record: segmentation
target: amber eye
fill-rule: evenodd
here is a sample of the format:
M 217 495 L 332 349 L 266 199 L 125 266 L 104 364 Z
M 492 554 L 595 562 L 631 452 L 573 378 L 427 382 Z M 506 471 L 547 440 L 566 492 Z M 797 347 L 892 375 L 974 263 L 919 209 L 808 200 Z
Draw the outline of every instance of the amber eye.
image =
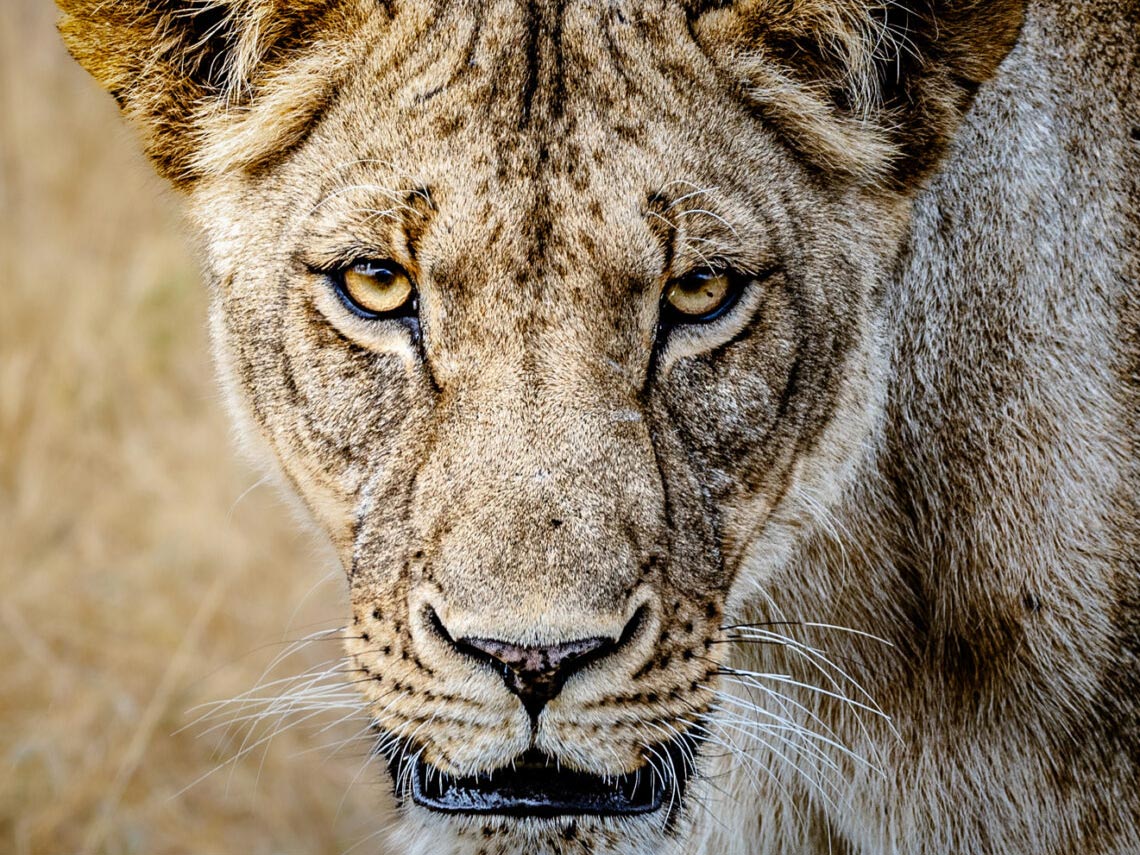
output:
M 409 274 L 397 263 L 390 261 L 361 261 L 343 269 L 337 277 L 338 292 L 349 308 L 369 318 L 398 315 L 410 315 L 415 313 L 415 289 Z
M 740 291 L 739 278 L 727 271 L 705 269 L 693 272 L 672 280 L 666 286 L 663 297 L 662 320 L 668 324 L 708 322 L 721 315 L 735 303 Z

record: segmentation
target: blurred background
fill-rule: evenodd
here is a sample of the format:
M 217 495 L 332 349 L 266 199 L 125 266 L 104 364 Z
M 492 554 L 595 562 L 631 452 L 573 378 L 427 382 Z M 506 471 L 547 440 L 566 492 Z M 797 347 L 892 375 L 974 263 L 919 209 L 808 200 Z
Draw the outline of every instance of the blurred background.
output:
M 54 30 L 56 12 L 50 0 L 4 0 L 0 31 L 0 853 L 374 853 L 385 791 L 358 734 L 364 721 L 339 703 L 345 693 L 299 678 L 338 656 L 335 640 L 290 647 L 289 642 L 338 625 L 346 611 L 341 573 L 330 554 L 273 491 L 235 455 L 206 348 L 206 302 L 173 195 L 151 173 L 109 99 L 66 55 Z M 260 683 L 259 701 L 200 707 L 248 692 Z

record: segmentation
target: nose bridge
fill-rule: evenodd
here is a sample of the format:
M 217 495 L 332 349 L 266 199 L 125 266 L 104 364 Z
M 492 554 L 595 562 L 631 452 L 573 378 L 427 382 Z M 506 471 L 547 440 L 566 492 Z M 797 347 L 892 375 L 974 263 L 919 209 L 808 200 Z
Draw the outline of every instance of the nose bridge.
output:
M 440 588 L 452 621 L 461 621 L 460 613 L 480 613 L 490 622 L 499 611 L 518 625 L 520 610 L 548 616 L 560 610 L 568 623 L 591 613 L 606 614 L 608 622 L 625 613 L 624 600 L 659 533 L 663 516 L 663 498 L 647 432 L 634 406 L 566 364 L 539 371 L 540 360 L 531 360 L 529 368 L 470 383 L 443 405 L 433 450 L 418 479 L 414 505 L 433 582 Z M 492 631 L 489 625 L 470 627 L 473 634 Z
M 599 474 L 598 464 L 627 442 L 616 431 L 613 414 L 621 408 L 607 402 L 605 395 L 564 368 L 550 373 L 533 367 L 483 380 L 459 392 L 451 406 L 446 407 L 439 425 L 435 456 L 450 467 L 453 480 L 470 490 L 494 489 L 503 503 L 519 509 L 532 504 L 547 505 L 553 497 L 575 495 Z M 602 487 L 600 494 L 610 493 Z
M 623 500 L 622 483 L 639 465 L 648 461 L 648 439 L 638 404 L 627 390 L 601 381 L 596 370 L 567 354 L 536 341 L 516 367 L 476 378 L 457 391 L 442 413 L 434 456 L 449 463 L 453 480 L 478 493 L 481 488 L 494 489 L 503 503 L 518 508 L 535 504 L 548 508 L 552 499 L 572 497 L 582 502 L 591 496 L 617 504 Z

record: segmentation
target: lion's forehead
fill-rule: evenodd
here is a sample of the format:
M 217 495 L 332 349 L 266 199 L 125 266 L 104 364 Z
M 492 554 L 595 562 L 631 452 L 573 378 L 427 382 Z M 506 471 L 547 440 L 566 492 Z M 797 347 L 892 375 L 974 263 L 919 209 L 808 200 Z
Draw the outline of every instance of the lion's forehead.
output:
M 506 3 L 449 4 L 428 17 L 402 12 L 359 61 L 362 68 L 347 81 L 334 101 L 346 127 L 358 131 L 357 144 L 397 148 L 423 169 L 469 174 L 525 188 L 560 181 L 581 194 L 590 175 L 620 191 L 622 184 L 717 178 L 745 186 L 738 157 L 758 147 L 734 144 L 747 113 L 725 76 L 695 42 L 682 9 L 654 4 L 568 4 Z
M 450 3 L 423 16 L 409 10 L 396 16 L 383 46 L 367 55 L 368 77 L 383 86 L 397 109 L 413 110 L 457 90 L 468 96 L 474 91 L 507 145 L 515 131 L 568 118 L 586 118 L 576 101 L 588 99 L 590 116 L 596 118 L 615 108 L 627 109 L 651 105 L 664 112 L 669 108 L 658 100 L 665 93 L 683 99 L 691 95 L 676 84 L 683 75 L 696 76 L 703 60 L 688 30 L 687 19 L 679 4 L 639 3 L 522 3 L 510 2 Z

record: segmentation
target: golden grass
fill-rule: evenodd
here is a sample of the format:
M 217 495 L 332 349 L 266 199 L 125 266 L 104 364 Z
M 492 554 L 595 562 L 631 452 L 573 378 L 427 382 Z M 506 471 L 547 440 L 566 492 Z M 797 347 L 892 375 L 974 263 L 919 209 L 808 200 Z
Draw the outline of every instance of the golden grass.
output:
M 234 458 L 207 353 L 204 291 L 183 240 L 175 203 L 143 161 L 110 100 L 67 58 L 54 31 L 55 8 L 45 0 L 7 0 L 0 18 L 0 532 L 0 853 L 341 853 L 378 828 L 383 794 L 373 767 L 360 772 L 364 746 L 356 742 L 330 758 L 326 747 L 360 725 L 318 733 L 319 726 L 298 726 L 276 737 L 268 747 L 180 792 L 227 758 L 216 737 L 186 726 L 190 707 L 252 688 L 282 641 L 341 620 L 342 581 L 334 560 L 307 535 L 267 487 L 250 490 L 258 478 Z M 277 674 L 297 673 L 338 650 L 328 643 L 290 659 Z M 371 839 L 353 852 L 376 852 Z

